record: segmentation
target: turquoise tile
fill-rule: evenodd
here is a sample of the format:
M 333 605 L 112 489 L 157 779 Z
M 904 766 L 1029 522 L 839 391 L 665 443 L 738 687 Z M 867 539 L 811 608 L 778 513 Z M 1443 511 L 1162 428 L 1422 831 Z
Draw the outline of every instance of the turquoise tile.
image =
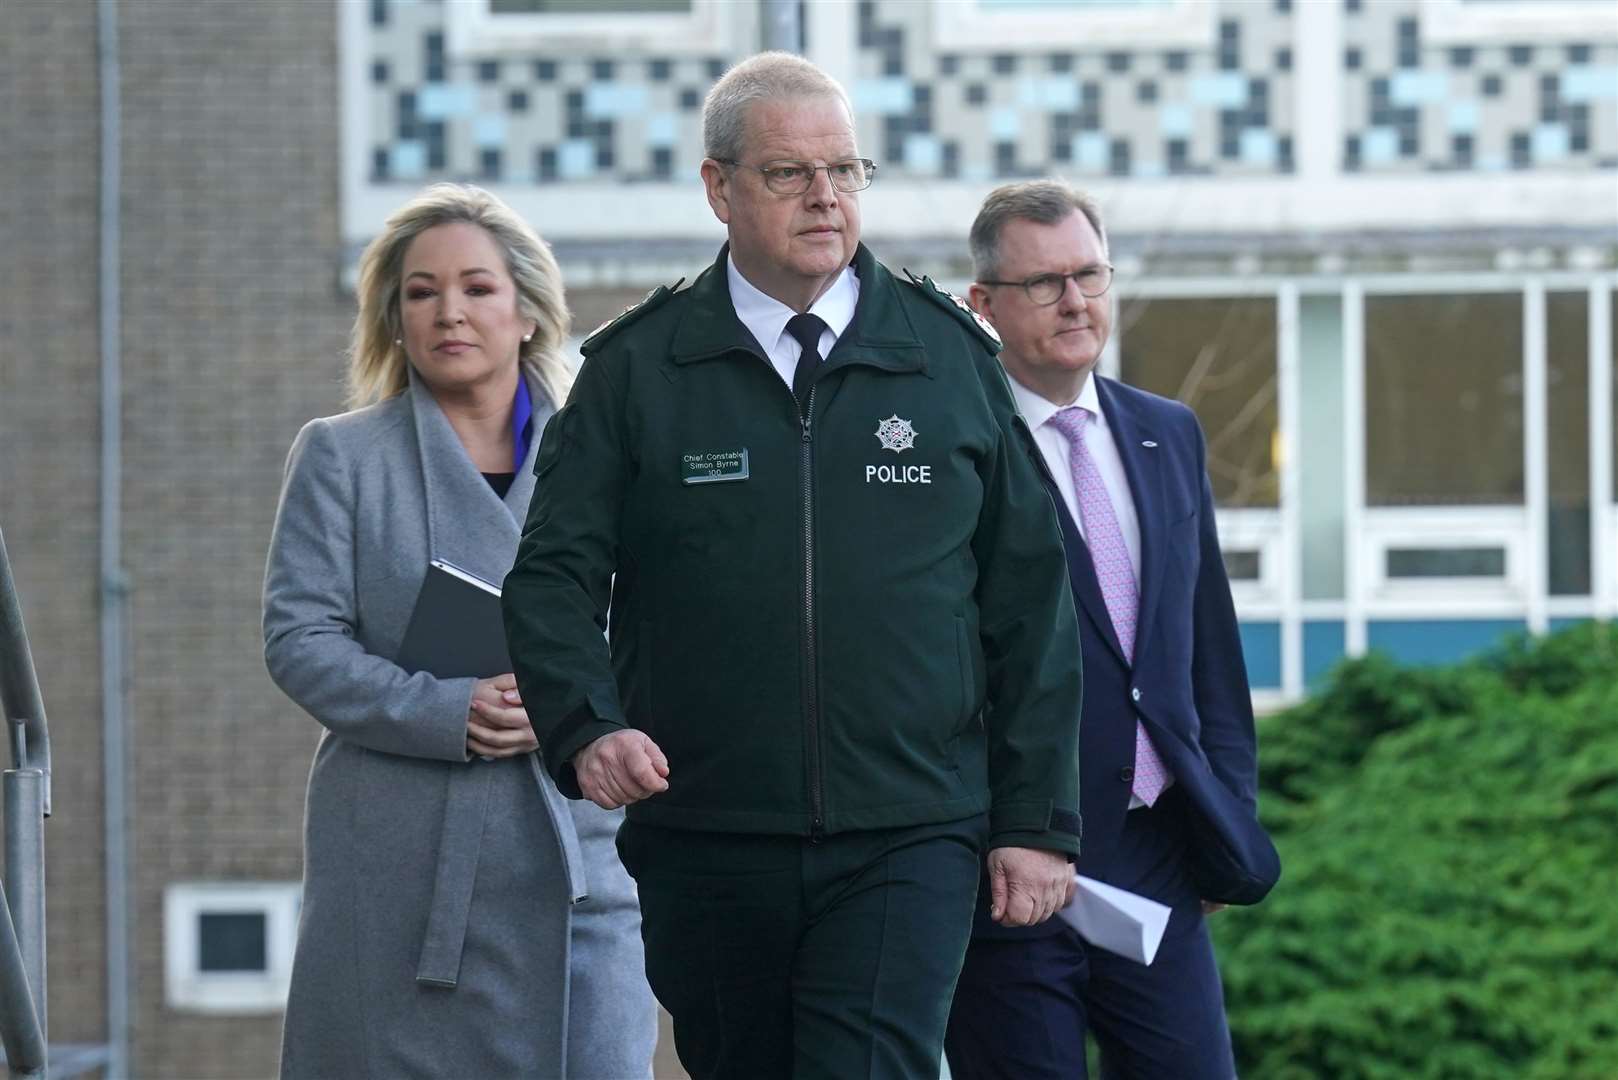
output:
M 1396 160 L 1398 156 L 1398 135 L 1395 130 L 1388 128 L 1370 128 L 1361 136 L 1361 159 L 1367 164 L 1385 164 Z
M 592 141 L 584 139 L 571 139 L 559 144 L 557 150 L 557 167 L 559 176 L 564 180 L 583 179 L 594 176 L 596 172 L 596 148 Z
M 1618 98 L 1618 67 L 1576 67 L 1563 72 L 1558 96 L 1565 102 L 1576 103 Z
M 1108 165 L 1110 152 L 1109 139 L 1105 134 L 1096 132 L 1086 132 L 1075 137 L 1072 142 L 1073 158 L 1076 164 L 1082 169 L 1093 171 L 1104 170 Z
M 1226 72 L 1196 77 L 1191 80 L 1189 86 L 1191 101 L 1198 105 L 1216 108 L 1238 108 L 1246 103 L 1248 91 L 1247 76 L 1238 72 Z
M 1026 108 L 1048 111 L 1069 111 L 1077 109 L 1080 104 L 1080 87 L 1078 82 L 1071 78 L 1027 78 L 1018 82 L 1018 103 Z
M 1448 127 L 1450 132 L 1458 134 L 1474 134 L 1479 126 L 1480 110 L 1478 103 L 1474 101 L 1461 101 L 1451 104 L 1448 110 Z
M 1243 162 L 1251 165 L 1270 166 L 1276 161 L 1278 152 L 1277 140 L 1273 132 L 1260 128 L 1249 128 L 1242 131 L 1239 139 L 1240 157 Z
M 396 143 L 391 149 L 389 159 L 389 171 L 394 178 L 409 180 L 419 179 L 424 175 L 426 163 L 426 149 L 423 143 L 413 140 L 404 140 Z
M 903 148 L 904 165 L 908 171 L 930 175 L 935 175 L 941 171 L 943 159 L 942 143 L 936 136 L 924 134 L 913 134 L 906 137 Z
M 1176 103 L 1161 105 L 1158 112 L 1158 128 L 1161 135 L 1168 138 L 1181 137 L 1190 137 L 1194 129 L 1194 114 L 1191 106 Z
M 1021 131 L 1022 124 L 1020 111 L 1013 107 L 1000 107 L 991 111 L 989 127 L 991 135 L 998 140 L 1009 140 L 1017 138 Z
M 853 100 L 857 113 L 869 113 L 883 115 L 909 113 L 914 99 L 911 81 L 903 77 L 893 77 L 863 79 L 855 82 Z
M 1443 101 L 1448 96 L 1448 73 L 1444 71 L 1402 70 L 1394 73 L 1389 82 L 1389 97 L 1394 105 L 1402 107 L 1425 105 Z
M 627 83 L 615 83 L 597 82 L 584 87 L 584 108 L 587 115 L 597 119 L 609 119 L 643 113 L 647 109 L 648 92 L 646 86 Z
M 1542 124 L 1534 128 L 1531 135 L 1531 146 L 1533 159 L 1537 163 L 1557 162 L 1567 157 L 1570 151 L 1570 133 L 1565 126 L 1553 124 Z
M 644 123 L 644 138 L 649 145 L 657 147 L 673 146 L 678 141 L 678 119 L 674 113 L 663 112 L 653 114 L 647 117 Z
M 507 118 L 502 114 L 485 114 L 477 117 L 473 125 L 473 137 L 476 146 L 483 148 L 503 147 L 507 137 Z
M 417 113 L 420 118 L 426 120 L 440 120 L 472 113 L 476 106 L 476 92 L 472 86 L 438 83 L 425 85 L 419 90 L 417 98 Z

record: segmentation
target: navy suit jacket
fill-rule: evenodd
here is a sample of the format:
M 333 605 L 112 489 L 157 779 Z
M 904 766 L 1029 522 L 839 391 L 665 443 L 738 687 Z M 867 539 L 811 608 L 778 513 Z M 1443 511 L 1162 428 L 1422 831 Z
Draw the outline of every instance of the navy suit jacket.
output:
M 1187 866 L 1204 900 L 1255 904 L 1279 878 L 1279 857 L 1256 816 L 1256 744 L 1250 694 L 1233 603 L 1217 537 L 1204 438 L 1194 413 L 1182 404 L 1092 374 L 1129 483 L 1141 530 L 1140 604 L 1133 665 L 1125 659 L 1109 617 L 1087 548 L 1042 459 L 1038 463 L 1057 507 L 1080 626 L 1084 683 L 1079 752 L 1082 833 L 1077 872 L 1103 880 L 1129 805 L 1138 716 L 1186 799 Z M 974 932 L 998 937 L 1057 931 L 1059 919 L 1020 932 L 995 925 L 981 902 Z

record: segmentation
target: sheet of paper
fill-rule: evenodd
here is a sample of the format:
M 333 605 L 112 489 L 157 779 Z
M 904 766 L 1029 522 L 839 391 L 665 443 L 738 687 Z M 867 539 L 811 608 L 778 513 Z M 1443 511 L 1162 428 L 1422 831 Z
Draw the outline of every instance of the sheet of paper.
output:
M 1057 914 L 1090 943 L 1146 965 L 1152 963 L 1165 930 L 1171 909 L 1166 905 L 1082 875 L 1076 875 L 1077 889 L 1073 902 Z

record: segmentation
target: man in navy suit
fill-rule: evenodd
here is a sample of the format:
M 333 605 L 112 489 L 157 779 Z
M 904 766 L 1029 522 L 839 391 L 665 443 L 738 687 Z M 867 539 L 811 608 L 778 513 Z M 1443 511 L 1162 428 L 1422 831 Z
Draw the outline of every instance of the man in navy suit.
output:
M 1205 917 L 1227 904 L 1260 900 L 1280 875 L 1276 852 L 1256 818 L 1256 743 L 1238 627 L 1217 537 L 1204 438 L 1194 414 L 1183 405 L 1093 374 L 1113 321 L 1105 227 L 1093 200 L 1061 183 L 1042 181 L 1003 186 L 990 194 L 971 228 L 972 304 L 1003 338 L 1001 357 L 1021 413 L 1033 431 L 1061 524 L 1080 624 L 1084 681 L 1079 763 L 1082 833 L 1077 872 L 1167 904 L 1173 910 L 1155 961 L 1149 967 L 1094 947 L 1058 918 L 1033 928 L 1003 928 L 988 918 L 983 899 L 949 1021 L 946 1049 L 955 1080 L 1066 1078 L 1085 1076 L 1085 1030 L 1099 1042 L 1105 1076 L 1143 1080 L 1228 1080 L 1235 1072 L 1222 991 Z

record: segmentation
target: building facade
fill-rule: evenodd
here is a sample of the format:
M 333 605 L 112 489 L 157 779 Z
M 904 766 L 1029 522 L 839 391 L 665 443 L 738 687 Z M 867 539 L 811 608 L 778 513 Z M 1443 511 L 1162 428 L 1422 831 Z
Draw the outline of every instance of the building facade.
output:
M 145 0 L 85 6 L 13 0 L 0 13 L 0 136 L 22 153 L 0 155 L 0 221 L 10 285 L 0 296 L 0 509 L 57 738 L 57 814 L 49 824 L 53 1042 L 128 1048 L 131 1075 L 221 1077 L 271 1072 L 297 896 L 302 787 L 317 731 L 264 677 L 257 628 L 258 584 L 286 446 L 304 419 L 340 409 L 341 355 L 357 254 L 389 211 L 425 182 L 455 178 L 493 187 L 556 247 L 580 335 L 652 288 L 709 264 L 723 235 L 700 192 L 700 101 L 724 68 L 769 42 L 794 46 L 842 80 L 855 102 L 862 152 L 878 161 L 878 181 L 863 197 L 867 241 L 882 260 L 966 288 L 966 228 L 986 192 L 1008 179 L 1060 175 L 1096 194 L 1108 218 L 1119 315 L 1104 371 L 1191 404 L 1201 418 L 1256 699 L 1266 708 L 1299 698 L 1335 661 L 1376 647 L 1415 662 L 1460 657 L 1515 631 L 1618 615 L 1618 446 L 1614 434 L 1618 286 L 1618 13 L 1604 0 L 495 0 Z M 121 515 L 117 579 L 102 580 L 98 489 L 110 472 Z M 121 612 L 128 667 L 107 670 L 97 627 L 110 602 Z M 120 247 L 115 320 L 100 317 L 108 227 Z M 100 432 L 100 392 L 111 364 L 120 378 L 115 446 Z M 127 864 L 123 942 L 107 902 L 115 851 Z M 129 778 L 124 813 L 103 803 L 108 768 Z M 126 733 L 125 761 L 103 759 L 108 724 Z M 127 994 L 106 985 L 114 954 L 128 954 Z

